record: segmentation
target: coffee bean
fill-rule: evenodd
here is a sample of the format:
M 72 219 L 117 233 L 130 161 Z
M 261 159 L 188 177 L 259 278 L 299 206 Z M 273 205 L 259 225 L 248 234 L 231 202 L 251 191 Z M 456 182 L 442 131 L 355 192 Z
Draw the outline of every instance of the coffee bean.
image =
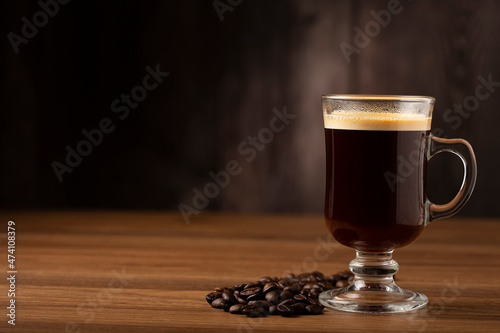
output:
M 322 282 L 321 286 L 324 291 L 334 289 L 334 288 L 333 284 L 328 281 L 324 281 L 326 282 Z
M 224 292 L 222 295 L 222 297 L 226 303 L 232 305 L 237 303 L 237 299 L 236 298 L 232 293 L 228 292 Z
M 311 273 L 303 273 L 298 275 L 299 280 L 304 280 L 308 279 L 311 275 Z
M 277 306 L 277 312 L 281 315 L 285 317 L 293 315 L 294 311 L 293 307 L 289 304 L 281 304 Z
M 318 281 L 324 281 L 325 279 L 324 275 L 323 274 L 323 273 L 316 271 L 315 271 L 310 274 L 313 275 L 314 275 Z
M 255 294 L 258 294 L 263 290 L 259 287 L 249 287 L 251 288 L 247 288 L 241 291 L 240 292 L 240 297 L 244 298 Z
M 290 299 L 294 297 L 294 294 L 289 291 L 285 291 L 285 290 L 281 292 L 280 296 L 280 300 Z
M 261 306 L 251 305 L 247 305 L 243 307 L 242 312 L 242 313 L 247 315 L 249 317 L 260 317 L 264 316 L 265 308 L 264 310 Z
M 239 291 L 243 290 L 246 285 L 247 284 L 237 284 L 239 285 L 235 285 L 234 288 L 235 290 Z
M 277 305 L 291 305 L 295 303 L 297 303 L 292 299 L 287 299 L 282 301 Z
M 292 304 L 292 306 L 294 313 L 295 314 L 299 315 L 300 314 L 303 312 L 304 312 L 306 305 L 305 307 L 304 303 L 294 303 L 296 304 Z
M 335 286 L 338 288 L 343 288 L 348 286 L 349 284 L 350 283 L 346 280 L 341 280 L 337 281 L 337 282 Z
M 213 292 L 210 293 L 206 295 L 206 299 L 209 304 L 211 304 L 216 298 Z
M 306 296 L 299 294 L 298 294 L 294 296 L 293 299 L 298 302 L 303 302 L 307 300 Z
M 243 304 L 234 304 L 229 308 L 229 312 L 232 314 L 241 314 L 243 313 L 242 310 L 244 306 Z
M 278 289 L 279 289 L 278 285 L 274 282 L 269 282 L 265 284 L 263 288 L 263 292 L 266 293 L 273 290 Z
M 323 290 L 320 288 L 314 288 L 312 289 L 311 289 L 309 293 L 315 295 L 319 295 Z
M 314 283 L 318 282 L 315 276 L 309 276 L 303 279 L 302 280 L 302 281 L 307 282 Z
M 247 305 L 252 306 L 259 306 L 265 308 L 265 309 L 269 309 L 270 306 L 266 301 L 262 300 L 254 300 L 247 303 L 249 304 Z
M 278 302 L 279 298 L 279 296 L 277 292 L 275 291 L 270 291 L 272 292 L 268 292 L 265 297 L 267 301 L 272 302 L 270 303 L 276 304 Z
M 262 299 L 263 295 L 262 293 L 254 293 L 256 294 L 249 295 L 246 300 L 249 302 L 254 300 L 258 300 Z
M 211 304 L 212 307 L 214 308 L 223 309 L 227 306 L 225 302 L 222 298 L 216 298 Z
M 315 286 L 315 284 L 313 283 L 308 283 L 304 285 L 303 288 L 303 289 L 310 290 L 314 288 Z
M 308 313 L 312 315 L 322 314 L 322 309 L 319 305 L 313 304 L 310 305 L 306 306 L 305 308 L 307 312 Z
M 274 280 L 270 277 L 267 276 L 260 278 L 259 281 L 260 282 L 264 284 L 272 281 Z
M 319 300 L 317 298 L 313 297 L 308 297 L 307 300 L 307 302 L 314 305 L 314 304 L 316 305 L 320 305 Z
M 293 283 L 293 284 L 288 286 L 283 289 L 286 291 L 290 291 L 292 293 L 297 293 L 300 289 L 300 285 L 297 283 Z
M 345 271 L 325 277 L 321 272 L 316 271 L 311 273 L 304 273 L 297 275 L 290 273 L 281 278 L 265 276 L 254 282 L 234 285 L 234 287 L 215 288 L 212 292 L 206 295 L 206 300 L 213 308 L 222 309 L 233 314 L 243 313 L 250 317 L 259 317 L 279 314 L 286 317 L 304 314 L 316 315 L 322 313 L 324 306 L 318 302 L 319 294 L 327 290 L 346 287 L 353 281 L 353 275 L 349 271 Z
M 241 304 L 246 305 L 247 303 L 247 301 L 241 298 L 237 297 L 236 299 L 239 304 Z
M 289 284 L 289 281 L 287 281 L 282 279 L 277 282 L 279 288 L 282 289 L 286 288 Z
M 262 287 L 262 284 L 260 282 L 256 282 L 254 283 L 250 283 L 245 286 L 244 289 L 258 288 Z

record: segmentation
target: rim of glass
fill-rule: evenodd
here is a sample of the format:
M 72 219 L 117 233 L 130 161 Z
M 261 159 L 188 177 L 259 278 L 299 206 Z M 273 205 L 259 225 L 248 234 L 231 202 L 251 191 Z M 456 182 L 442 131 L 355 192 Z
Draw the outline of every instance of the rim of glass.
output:
M 408 95 L 380 95 L 358 94 L 327 94 L 320 96 L 325 100 L 333 100 L 364 101 L 396 101 L 421 102 L 426 102 L 431 104 L 435 104 L 435 98 L 430 96 Z

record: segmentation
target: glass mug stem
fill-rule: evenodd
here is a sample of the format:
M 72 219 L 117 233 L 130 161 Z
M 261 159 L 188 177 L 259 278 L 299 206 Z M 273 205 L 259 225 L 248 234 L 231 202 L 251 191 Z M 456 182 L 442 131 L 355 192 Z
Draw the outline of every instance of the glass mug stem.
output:
M 434 136 L 431 133 L 428 154 L 428 159 L 429 159 L 441 152 L 450 152 L 458 156 L 462 161 L 464 168 L 464 178 L 460 189 L 456 196 L 448 203 L 440 205 L 432 203 L 427 198 L 426 203 L 426 209 L 427 215 L 426 220 L 426 224 L 438 219 L 450 217 L 458 212 L 464 206 L 471 196 L 476 183 L 477 173 L 476 159 L 471 145 L 465 139 L 447 139 Z
M 405 312 L 415 310 L 424 307 L 428 302 L 427 297 L 420 293 L 400 288 L 394 281 L 394 276 L 399 269 L 398 263 L 392 259 L 392 255 L 393 251 L 379 252 L 365 252 L 357 250 L 355 259 L 350 262 L 349 267 L 355 277 L 349 286 L 324 292 L 319 297 L 320 302 L 324 305 L 332 309 L 350 312 L 383 313 Z

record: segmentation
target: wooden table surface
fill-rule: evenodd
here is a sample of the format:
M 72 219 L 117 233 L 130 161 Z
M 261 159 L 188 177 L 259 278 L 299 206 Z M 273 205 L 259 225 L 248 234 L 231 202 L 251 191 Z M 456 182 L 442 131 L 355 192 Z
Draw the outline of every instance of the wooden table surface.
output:
M 414 243 L 395 252 L 395 259 L 399 262 L 398 285 L 424 293 L 431 301 L 425 309 L 405 314 L 353 314 L 327 310 L 319 316 L 249 318 L 212 309 L 205 300 L 205 295 L 217 286 L 228 286 L 257 279 L 263 276 L 281 276 L 287 272 L 297 273 L 315 270 L 330 274 L 346 269 L 349 262 L 354 256 L 354 250 L 339 245 L 329 239 L 321 216 L 258 216 L 203 213 L 186 225 L 178 213 L 140 212 L 59 212 L 11 213 L 1 212 L 0 250 L 4 253 L 0 267 L 3 276 L 7 276 L 7 221 L 14 220 L 16 224 L 16 327 L 7 324 L 8 286 L 2 277 L 0 286 L 2 319 L 0 332 L 185 332 L 194 331 L 245 332 L 277 331 L 290 332 L 500 332 L 500 221 L 481 219 L 453 219 L 433 222 Z

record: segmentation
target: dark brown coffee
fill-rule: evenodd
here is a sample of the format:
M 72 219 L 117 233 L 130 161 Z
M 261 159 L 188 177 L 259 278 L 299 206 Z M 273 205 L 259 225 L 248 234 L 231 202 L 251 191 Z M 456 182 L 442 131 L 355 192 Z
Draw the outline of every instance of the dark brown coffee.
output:
M 425 189 L 426 167 L 427 162 L 426 151 L 429 135 L 429 123 L 424 119 L 398 119 L 393 117 L 369 121 L 365 119 L 361 122 L 344 122 L 325 121 L 326 153 L 327 163 L 325 221 L 333 237 L 342 244 L 362 251 L 377 252 L 391 250 L 408 244 L 418 237 L 424 227 L 426 193 Z

